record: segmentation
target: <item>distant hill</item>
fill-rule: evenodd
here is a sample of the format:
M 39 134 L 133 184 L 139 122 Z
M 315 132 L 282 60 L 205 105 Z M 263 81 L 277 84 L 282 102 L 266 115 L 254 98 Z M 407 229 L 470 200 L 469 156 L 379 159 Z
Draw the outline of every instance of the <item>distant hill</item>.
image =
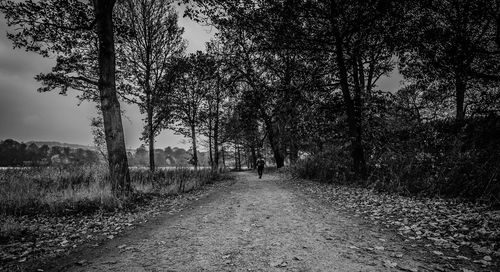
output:
M 30 141 L 25 143 L 27 144 L 25 145 L 31 145 L 29 144 L 34 143 L 39 147 L 43 146 L 41 145 L 46 145 L 50 147 L 57 146 L 64 147 L 68 147 L 73 149 L 77 149 L 80 148 L 86 150 L 95 150 L 95 147 L 91 146 L 82 145 L 76 144 L 64 143 L 53 141 Z

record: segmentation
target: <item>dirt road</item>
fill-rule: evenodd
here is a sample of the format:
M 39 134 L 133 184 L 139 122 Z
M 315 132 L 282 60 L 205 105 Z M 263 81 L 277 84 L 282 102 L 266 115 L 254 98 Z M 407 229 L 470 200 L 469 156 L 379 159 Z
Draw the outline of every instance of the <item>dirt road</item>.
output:
M 81 256 L 89 261 L 66 269 L 70 271 L 392 271 L 423 271 L 422 259 L 403 251 L 400 240 L 389 232 L 381 233 L 329 207 L 282 182 L 278 182 L 278 177 L 266 175 L 262 179 L 258 179 L 256 173 L 237 173 L 237 181 L 226 189 L 194 203 L 192 207 L 172 216 L 166 217 L 156 225 L 137 234 L 115 241 L 109 245 L 96 256 Z

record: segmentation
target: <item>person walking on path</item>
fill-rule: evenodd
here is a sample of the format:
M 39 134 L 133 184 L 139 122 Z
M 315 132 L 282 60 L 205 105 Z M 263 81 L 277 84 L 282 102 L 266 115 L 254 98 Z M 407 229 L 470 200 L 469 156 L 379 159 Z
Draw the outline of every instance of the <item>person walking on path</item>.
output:
M 262 176 L 265 164 L 265 160 L 261 157 L 263 156 L 259 156 L 256 162 L 259 178 L 260 180 L 262 177 Z

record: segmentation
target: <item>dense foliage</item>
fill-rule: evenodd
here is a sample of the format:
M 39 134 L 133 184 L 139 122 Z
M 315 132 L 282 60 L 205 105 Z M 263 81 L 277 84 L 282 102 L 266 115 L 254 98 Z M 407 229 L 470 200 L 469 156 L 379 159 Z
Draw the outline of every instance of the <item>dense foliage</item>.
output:
M 436 1 L 398 1 L 384 0 L 362 1 L 337 0 L 331 1 L 273 0 L 217 1 L 197 1 L 186 13 L 193 18 L 215 27 L 218 31 L 213 43 L 218 45 L 218 51 L 207 51 L 220 59 L 220 67 L 229 67 L 225 74 L 231 84 L 227 122 L 237 129 L 226 129 L 224 135 L 236 151 L 243 150 L 243 157 L 252 157 L 259 153 L 267 154 L 278 168 L 289 164 L 298 176 L 338 183 L 358 183 L 366 186 L 408 194 L 457 196 L 496 202 L 500 199 L 499 164 L 498 83 L 500 8 L 497 1 Z M 382 89 L 381 81 L 395 80 L 400 75 L 404 78 L 400 90 Z

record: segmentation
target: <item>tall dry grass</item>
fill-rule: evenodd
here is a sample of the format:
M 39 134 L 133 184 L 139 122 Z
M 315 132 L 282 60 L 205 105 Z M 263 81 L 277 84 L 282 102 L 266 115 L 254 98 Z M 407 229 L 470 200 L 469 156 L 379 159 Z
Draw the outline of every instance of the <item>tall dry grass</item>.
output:
M 108 180 L 109 179 L 106 167 L 98 165 L 90 166 L 66 167 L 5 169 L 0 171 L 0 215 L 19 215 L 34 214 L 42 212 L 53 214 L 84 213 L 90 213 L 99 210 L 114 210 L 126 204 L 116 198 L 112 195 Z M 135 195 L 146 195 L 150 194 L 161 195 L 168 195 L 182 193 L 218 179 L 218 175 L 207 169 L 195 171 L 190 169 L 174 169 L 158 170 L 152 174 L 148 170 L 131 169 L 131 179 Z M 134 202 L 134 197 L 129 200 Z

